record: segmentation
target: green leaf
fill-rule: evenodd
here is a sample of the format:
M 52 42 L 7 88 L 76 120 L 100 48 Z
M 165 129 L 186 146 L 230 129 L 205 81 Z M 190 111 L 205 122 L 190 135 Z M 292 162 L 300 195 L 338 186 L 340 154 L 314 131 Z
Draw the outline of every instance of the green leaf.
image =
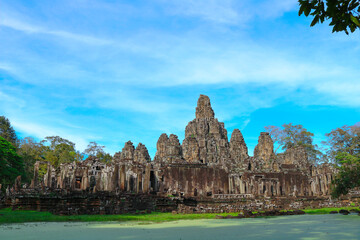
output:
M 311 25 L 311 27 L 318 23 L 319 19 L 319 15 L 316 15 L 311 23 L 310 27 Z
M 351 21 L 355 23 L 358 27 L 360 27 L 360 23 L 358 19 L 351 14 L 350 17 Z
M 304 13 L 305 5 L 303 4 L 301 4 L 298 14 L 300 16 Z
M 308 16 L 311 11 L 311 7 L 310 6 L 306 6 L 304 9 L 304 13 L 306 17 Z

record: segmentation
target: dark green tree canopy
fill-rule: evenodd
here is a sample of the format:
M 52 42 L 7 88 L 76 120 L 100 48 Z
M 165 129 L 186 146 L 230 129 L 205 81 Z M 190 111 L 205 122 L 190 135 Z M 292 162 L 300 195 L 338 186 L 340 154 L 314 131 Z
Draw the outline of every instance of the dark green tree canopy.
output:
M 310 26 L 313 26 L 319 23 L 323 23 L 326 19 L 330 21 L 329 25 L 333 27 L 333 32 L 339 32 L 343 31 L 348 35 L 349 31 L 353 32 L 360 29 L 360 1 L 358 0 L 299 0 L 300 9 L 299 10 L 299 16 L 303 14 L 306 16 L 313 15 L 313 19 Z
M 345 126 L 332 130 L 330 133 L 326 134 L 327 140 L 323 143 L 328 146 L 327 156 L 335 165 L 338 169 L 338 173 L 335 178 L 333 182 L 334 186 L 332 193 L 333 197 L 338 197 L 343 194 L 347 194 L 350 190 L 356 187 L 360 187 L 360 123 L 350 126 L 345 125 Z
M 9 119 L 8 119 L 4 116 L 0 116 L 0 136 L 4 138 L 6 140 L 10 142 L 15 146 L 17 146 L 18 140 L 17 136 L 14 129 L 13 128 L 10 123 Z
M 25 177 L 25 174 L 23 161 L 21 157 L 16 153 L 16 149 L 15 148 L 11 143 L 0 136 L 0 184 L 4 186 L 13 184 L 16 177 L 19 176 Z

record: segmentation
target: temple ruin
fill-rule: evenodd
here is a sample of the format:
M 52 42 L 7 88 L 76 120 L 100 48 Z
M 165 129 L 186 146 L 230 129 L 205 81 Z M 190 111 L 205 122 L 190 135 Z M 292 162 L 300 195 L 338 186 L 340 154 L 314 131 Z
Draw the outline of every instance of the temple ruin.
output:
M 181 143 L 176 135 L 161 134 L 157 142 L 156 156 L 151 160 L 147 149 L 141 142 L 135 147 L 131 141 L 126 142 L 121 151 L 116 153 L 111 163 L 104 163 L 91 156 L 84 161 L 61 164 L 57 169 L 46 161 L 36 162 L 34 169 L 34 177 L 29 187 L 21 187 L 21 179 L 17 179 L 13 188 L 7 190 L 6 195 L 0 195 L 0 208 L 8 207 L 51 212 L 57 214 L 112 214 L 158 212 L 188 213 L 258 211 L 350 206 L 350 204 L 359 203 L 360 192 L 354 192 L 338 199 L 332 199 L 330 195 L 330 187 L 336 171 L 330 164 L 313 165 L 309 161 L 305 149 L 301 147 L 288 148 L 284 153 L 275 154 L 273 142 L 268 132 L 261 132 L 253 156 L 249 156 L 248 149 L 240 129 L 233 130 L 230 141 L 224 123 L 217 121 L 208 96 L 200 95 L 196 109 L 195 119 L 189 122 L 185 130 L 185 138 Z
M 70 191 L 85 191 L 91 193 L 106 191 L 119 193 L 120 192 L 154 194 L 160 196 L 167 196 L 189 198 L 249 198 L 254 199 L 266 197 L 288 197 L 329 196 L 331 182 L 333 178 L 334 170 L 330 165 L 324 164 L 316 166 L 309 163 L 305 149 L 301 147 L 289 148 L 284 153 L 274 154 L 274 145 L 269 133 L 261 132 L 253 156 L 249 156 L 247 146 L 239 129 L 234 129 L 229 142 L 227 131 L 223 123 L 218 121 L 212 108 L 209 97 L 200 94 L 196 108 L 195 119 L 189 122 L 185 130 L 185 138 L 181 145 L 177 136 L 173 134 L 162 134 L 157 143 L 157 152 L 152 162 L 146 147 L 141 143 L 135 148 L 131 141 L 126 142 L 121 152 L 116 153 L 112 162 L 107 164 L 99 162 L 91 156 L 86 161 L 61 164 L 59 170 L 47 163 L 47 172 L 42 180 L 38 178 L 39 162 L 35 167 L 35 174 L 32 187 L 42 187 L 50 190 L 63 189 Z

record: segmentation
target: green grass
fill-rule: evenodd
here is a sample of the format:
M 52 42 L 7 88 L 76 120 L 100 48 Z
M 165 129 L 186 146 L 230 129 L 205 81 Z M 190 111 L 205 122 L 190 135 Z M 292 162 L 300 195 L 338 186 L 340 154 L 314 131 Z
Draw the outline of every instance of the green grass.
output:
M 20 210 L 2 209 L 0 212 L 0 224 L 5 223 L 11 223 L 34 222 L 62 222 L 75 221 L 79 222 L 110 221 L 142 221 L 159 222 L 179 220 L 204 219 L 214 219 L 216 215 L 226 216 L 229 215 L 237 216 L 240 213 L 215 213 L 193 214 L 179 214 L 165 213 L 155 212 L 147 214 L 139 214 L 105 215 L 83 215 L 61 216 L 52 214 L 48 212 L 28 211 L 24 210 Z
M 359 208 L 353 207 L 343 207 L 339 208 L 328 208 L 312 209 L 304 209 L 303 211 L 307 214 L 327 214 L 331 212 L 332 211 L 338 211 L 342 209 L 348 210 L 349 211 L 353 209 L 355 209 L 359 210 Z
M 38 222 L 94 222 L 117 221 L 130 221 L 153 222 L 160 222 L 180 220 L 209 219 L 214 219 L 218 215 L 225 216 L 229 215 L 236 216 L 240 213 L 214 213 L 192 214 L 179 214 L 165 213 L 155 212 L 147 214 L 133 214 L 111 215 L 83 215 L 61 216 L 52 214 L 48 212 L 43 212 L 23 210 L 12 210 L 9 208 L 7 209 L 0 209 L 0 224 L 9 223 Z M 341 209 L 351 210 L 352 209 L 358 209 L 360 208 L 348 207 L 341 208 L 332 208 L 310 209 L 303 210 L 308 214 L 327 214 L 332 211 L 338 211 Z

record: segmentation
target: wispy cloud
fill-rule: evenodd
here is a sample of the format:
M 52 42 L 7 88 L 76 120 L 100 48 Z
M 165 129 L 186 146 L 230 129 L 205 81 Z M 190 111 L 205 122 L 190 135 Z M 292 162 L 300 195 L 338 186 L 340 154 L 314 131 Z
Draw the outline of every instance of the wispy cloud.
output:
M 285 101 L 300 105 L 334 105 L 356 108 L 360 106 L 358 79 L 360 75 L 356 34 L 348 38 L 331 35 L 329 29 L 308 27 L 309 23 L 302 18 L 292 25 L 297 9 L 297 0 L 263 0 L 257 1 L 213 0 L 207 1 L 179 0 L 169 1 L 157 0 L 139 3 L 135 1 L 114 2 L 71 0 L 42 3 L 33 7 L 20 0 L 7 2 L 0 0 L 3 11 L 0 12 L 0 113 L 10 117 L 18 131 L 41 138 L 47 135 L 60 135 L 77 143 L 80 149 L 86 146 L 88 141 L 98 140 L 114 152 L 121 149 L 124 141 L 144 142 L 154 156 L 157 138 L 162 132 L 176 133 L 182 141 L 186 123 L 193 119 L 197 96 L 201 93 L 211 96 L 216 115 L 230 129 L 239 128 L 247 129 L 260 120 L 251 115 L 260 109 L 270 109 Z M 269 120 L 275 116 L 262 116 L 261 121 Z M 257 139 L 258 131 L 255 136 L 246 136 L 247 139 Z
M 55 127 L 51 127 L 34 123 L 13 118 L 11 122 L 15 129 L 20 132 L 27 134 L 27 135 L 36 137 L 39 139 L 43 140 L 45 137 L 50 136 L 60 136 L 73 142 L 76 143 L 76 148 L 81 151 L 83 151 L 91 140 L 88 139 L 83 136 L 75 135 L 68 132 L 63 129 L 59 129 Z
M 255 2 L 251 1 L 247 1 L 249 5 L 248 8 L 249 11 L 253 12 L 254 17 L 267 18 L 274 18 L 282 16 L 285 12 L 293 11 L 298 9 L 298 1 L 296 0 L 267 0 L 257 1 L 257 3 L 253 3 Z
M 208 21 L 223 24 L 237 25 L 246 26 L 243 24 L 258 18 L 262 19 L 271 18 L 275 18 L 281 16 L 286 12 L 294 10 L 297 5 L 297 1 L 293 0 L 261 0 L 256 2 L 249 0 L 242 1 L 228 0 L 184 0 L 166 1 L 158 0 L 166 6 L 166 9 L 169 14 L 196 17 Z
M 360 105 L 360 77 L 358 77 L 348 82 L 345 80 L 341 83 L 334 81 L 327 82 L 326 84 L 318 84 L 316 85 L 316 89 L 324 94 L 332 96 L 332 97 L 333 98 L 329 99 L 329 103 L 333 105 L 338 105 L 354 107 L 359 107 Z
M 30 34 L 43 34 L 50 35 L 76 41 L 87 44 L 94 45 L 107 45 L 112 43 L 112 41 L 87 35 L 78 34 L 66 31 L 58 30 L 52 30 L 42 27 L 28 23 L 27 23 L 14 19 L 3 14 L 0 14 L 0 26 L 11 28 L 15 30 L 21 31 Z

